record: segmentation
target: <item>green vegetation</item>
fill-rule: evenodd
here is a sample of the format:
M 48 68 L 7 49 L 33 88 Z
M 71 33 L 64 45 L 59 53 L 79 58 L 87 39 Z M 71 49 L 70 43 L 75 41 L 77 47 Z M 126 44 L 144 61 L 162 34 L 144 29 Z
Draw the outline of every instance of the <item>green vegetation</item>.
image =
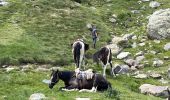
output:
M 146 35 L 147 16 L 151 15 L 156 10 L 170 7 L 170 0 L 155 0 L 163 4 L 159 8 L 153 9 L 148 6 L 149 2 L 138 3 L 139 0 L 5 0 L 10 3 L 6 6 L 0 6 L 0 66 L 5 65 L 14 65 L 18 66 L 22 64 L 26 64 L 30 63 L 35 64 L 50 64 L 53 66 L 63 66 L 65 70 L 73 70 L 72 62 L 73 62 L 70 45 L 76 38 L 82 38 L 90 45 L 90 49 L 87 53 L 88 58 L 97 50 L 92 48 L 92 41 L 90 33 L 85 24 L 91 23 L 96 25 L 99 33 L 99 40 L 97 43 L 97 49 L 111 41 L 111 35 L 123 35 L 129 33 L 133 33 L 139 36 Z M 0 100 L 27 100 L 31 94 L 38 92 L 44 93 L 51 100 L 73 100 L 77 97 L 88 97 L 94 100 L 112 100 L 116 99 L 125 100 L 161 100 L 162 98 L 151 96 L 147 96 L 139 93 L 138 87 L 142 84 L 147 83 L 159 85 L 163 85 L 157 80 L 153 79 L 135 79 L 129 76 L 119 76 L 114 78 L 107 73 L 107 79 L 111 82 L 112 86 L 115 90 L 111 91 L 92 93 L 67 92 L 59 91 L 58 88 L 64 85 L 61 81 L 57 84 L 53 90 L 50 90 L 46 84 L 42 83 L 42 79 L 50 79 L 50 72 L 38 72 L 32 71 L 25 72 L 19 71 L 5 72 L 1 67 L 0 72 Z M 163 45 L 168 42 L 170 42 L 170 40 L 164 40 L 159 44 L 155 43 L 149 39 L 144 47 L 134 48 L 125 48 L 125 51 L 131 52 L 132 56 L 139 51 L 154 50 L 160 52 L 160 54 L 152 55 L 154 54 L 146 54 L 145 58 L 149 61 L 149 65 L 142 69 L 143 71 L 154 70 L 159 72 L 166 71 L 170 62 L 164 61 L 163 67 L 157 68 L 153 67 L 152 64 L 153 58 L 158 58 L 163 59 L 164 56 L 170 56 L 170 51 L 163 51 Z M 92 64 L 92 60 L 87 58 L 87 68 L 92 68 L 101 74 L 102 68 Z M 117 15 L 117 23 L 111 23 L 109 20 L 113 14 Z M 135 14 L 131 13 L 131 10 L 140 10 L 140 14 Z M 116 62 L 121 62 L 120 60 L 114 59 L 113 63 Z M 154 46 L 148 47 L 150 42 Z M 137 42 L 141 41 L 139 37 L 136 41 Z M 81 1 L 80 5 L 76 3 Z

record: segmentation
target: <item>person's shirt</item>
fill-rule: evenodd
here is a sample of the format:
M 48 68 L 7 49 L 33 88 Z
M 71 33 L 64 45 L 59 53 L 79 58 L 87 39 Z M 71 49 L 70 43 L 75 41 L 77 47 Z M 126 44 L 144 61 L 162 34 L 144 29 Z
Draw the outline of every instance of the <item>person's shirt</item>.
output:
M 93 29 L 92 30 L 92 36 L 93 38 L 97 38 L 97 29 L 95 28 Z

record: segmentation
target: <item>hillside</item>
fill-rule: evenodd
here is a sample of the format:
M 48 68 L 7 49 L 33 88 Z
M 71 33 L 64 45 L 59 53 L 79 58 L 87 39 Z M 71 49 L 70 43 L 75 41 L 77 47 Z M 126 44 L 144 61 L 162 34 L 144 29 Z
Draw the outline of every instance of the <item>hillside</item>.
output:
M 132 76 L 125 75 L 121 75 L 115 78 L 110 75 L 109 74 L 110 67 L 108 65 L 107 74 L 107 78 L 111 83 L 113 88 L 116 90 L 111 97 L 107 97 L 108 92 L 101 93 L 99 92 L 93 94 L 89 93 L 67 92 L 58 91 L 59 87 L 64 84 L 60 81 L 53 90 L 48 89 L 47 85 L 41 82 L 44 79 L 50 79 L 50 71 L 41 71 L 34 70 L 42 67 L 47 69 L 58 66 L 65 70 L 74 70 L 74 65 L 71 50 L 71 43 L 78 38 L 83 38 L 85 42 L 89 44 L 91 49 L 87 51 L 86 66 L 95 70 L 100 73 L 102 72 L 102 68 L 93 63 L 91 58 L 93 53 L 101 47 L 112 43 L 114 37 L 122 37 L 128 34 L 133 34 L 138 38 L 129 40 L 123 49 L 124 52 L 130 52 L 133 59 L 137 53 L 141 51 L 145 52 L 145 61 L 141 62 L 144 68 L 139 68 L 141 72 L 146 73 L 149 71 L 154 71 L 162 75 L 164 79 L 170 82 L 166 73 L 170 65 L 169 56 L 170 58 L 170 50 L 164 50 L 164 45 L 170 42 L 170 39 L 154 40 L 147 38 L 147 27 L 149 16 L 159 9 L 166 9 L 170 7 L 170 0 L 155 0 L 161 3 L 159 7 L 152 8 L 148 6 L 150 2 L 144 2 L 145 0 L 5 0 L 8 4 L 0 7 L 0 66 L 5 67 L 14 67 L 15 70 L 7 72 L 5 68 L 0 68 L 0 100 L 18 100 L 27 100 L 31 94 L 38 92 L 44 93 L 51 100 L 73 100 L 77 97 L 88 97 L 94 100 L 100 100 L 104 99 L 109 100 L 117 99 L 126 100 L 161 100 L 165 98 L 155 97 L 151 95 L 145 95 L 140 93 L 139 86 L 145 83 L 164 86 L 170 86 L 168 82 L 164 84 L 153 78 L 141 79 L 137 79 Z M 92 43 L 91 34 L 87 27 L 87 24 L 93 24 L 97 26 L 99 37 L 99 41 L 97 41 L 97 49 L 92 48 Z M 117 54 L 113 54 L 113 65 L 117 63 L 124 64 L 123 60 L 117 58 Z M 156 59 L 160 59 L 164 63 L 159 67 L 154 67 L 152 62 Z M 134 42 L 142 46 L 133 47 Z M 26 71 L 22 70 L 22 69 L 29 67 Z M 81 1 L 81 3 L 77 2 Z

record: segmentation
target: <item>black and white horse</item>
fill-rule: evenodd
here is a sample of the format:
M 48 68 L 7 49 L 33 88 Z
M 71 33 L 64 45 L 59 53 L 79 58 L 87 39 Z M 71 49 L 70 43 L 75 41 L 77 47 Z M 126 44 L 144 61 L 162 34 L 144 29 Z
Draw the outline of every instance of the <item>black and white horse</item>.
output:
M 106 68 L 109 63 L 111 68 L 111 74 L 112 72 L 112 56 L 111 49 L 109 47 L 105 46 L 106 47 L 103 47 L 98 51 L 95 53 L 94 52 L 93 59 L 94 62 L 97 62 L 97 64 L 99 64 L 99 60 L 100 61 L 103 67 L 103 75 L 105 78 L 106 74 Z
M 84 60 L 85 52 L 86 51 L 89 49 L 89 45 L 85 43 L 84 42 L 83 40 L 79 39 L 76 41 L 72 44 L 71 44 L 72 46 L 72 50 L 74 61 L 76 65 L 76 67 L 82 69 L 80 68 L 83 61 Z
M 56 70 L 58 71 L 53 71 L 51 75 L 51 82 L 49 84 L 49 88 L 52 89 L 56 83 L 60 80 L 62 80 L 63 81 L 65 85 L 64 87 L 60 87 L 60 89 L 65 90 L 65 89 L 69 90 L 76 89 L 80 90 L 80 92 L 85 91 L 90 92 L 103 91 L 109 89 L 107 88 L 111 88 L 111 86 L 110 82 L 107 81 L 102 75 L 94 73 L 93 77 L 92 78 L 87 80 L 88 79 L 84 78 L 80 79 L 76 78 L 75 73 L 74 71 L 62 71 Z

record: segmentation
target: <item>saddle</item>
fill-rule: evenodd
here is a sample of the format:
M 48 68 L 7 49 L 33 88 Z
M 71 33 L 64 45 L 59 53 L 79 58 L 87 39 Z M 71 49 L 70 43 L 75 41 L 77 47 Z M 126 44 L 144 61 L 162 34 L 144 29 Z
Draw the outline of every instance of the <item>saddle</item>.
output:
M 81 80 L 84 79 L 89 80 L 93 78 L 94 74 L 92 69 L 89 69 L 85 71 L 82 71 L 78 68 L 76 69 L 75 70 L 76 75 L 75 73 L 76 77 L 76 78 Z

